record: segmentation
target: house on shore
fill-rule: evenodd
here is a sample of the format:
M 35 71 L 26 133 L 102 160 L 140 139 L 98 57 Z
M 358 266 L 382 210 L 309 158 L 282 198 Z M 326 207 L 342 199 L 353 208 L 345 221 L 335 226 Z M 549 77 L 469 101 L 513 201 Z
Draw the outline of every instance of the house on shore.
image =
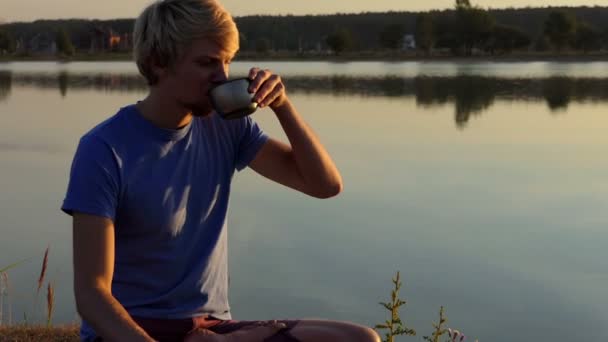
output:
M 131 49 L 132 45 L 132 38 L 130 34 L 123 34 L 121 35 L 110 28 L 95 27 L 91 32 L 90 45 L 89 53 L 117 52 L 115 51 L 127 51 Z

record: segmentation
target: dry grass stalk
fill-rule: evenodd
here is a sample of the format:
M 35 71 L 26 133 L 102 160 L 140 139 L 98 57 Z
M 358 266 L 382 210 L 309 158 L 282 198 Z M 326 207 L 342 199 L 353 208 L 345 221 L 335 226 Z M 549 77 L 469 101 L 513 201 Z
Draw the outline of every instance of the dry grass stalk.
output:
M 8 297 L 9 289 L 9 278 L 7 272 L 0 272 L 0 327 L 4 321 L 4 314 L 3 310 L 4 308 L 4 304 L 3 300 L 5 296 L 7 297 L 8 315 L 8 319 L 7 321 L 8 325 L 12 325 L 12 308 L 10 302 L 10 297 Z
M 79 325 L 75 324 L 64 326 L 58 326 L 50 327 L 35 325 L 16 324 L 16 325 L 0 327 L 0 341 L 5 342 L 79 342 Z
M 47 326 L 49 326 L 50 328 L 52 318 L 54 303 L 54 290 L 52 285 L 49 281 L 47 289 Z
M 48 264 L 48 260 L 49 248 L 48 246 L 45 252 L 43 261 L 42 266 L 41 272 L 39 277 L 38 282 L 37 294 L 38 294 L 44 282 L 44 279 L 46 272 Z
M 8 293 L 10 290 L 9 277 L 7 272 L 4 272 L 3 275 L 3 279 L 5 283 L 6 289 L 7 299 L 8 311 L 9 309 L 8 325 L 12 325 L 12 307 L 11 303 L 10 298 L 8 295 Z
M 5 289 L 5 282 L 3 281 L 5 272 L 1 272 L 0 275 L 2 276 L 0 279 L 0 328 L 3 324 L 3 309 L 4 305 L 3 301 Z

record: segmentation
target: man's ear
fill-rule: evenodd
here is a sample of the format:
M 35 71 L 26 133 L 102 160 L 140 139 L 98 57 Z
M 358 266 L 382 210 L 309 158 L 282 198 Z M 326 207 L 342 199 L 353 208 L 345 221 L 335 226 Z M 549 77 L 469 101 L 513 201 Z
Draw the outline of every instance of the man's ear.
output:
M 151 70 L 154 74 L 155 75 L 157 80 L 161 80 L 161 79 L 165 78 L 168 72 L 168 66 L 162 60 L 159 56 L 155 55 L 153 55 L 149 57 L 149 65 Z

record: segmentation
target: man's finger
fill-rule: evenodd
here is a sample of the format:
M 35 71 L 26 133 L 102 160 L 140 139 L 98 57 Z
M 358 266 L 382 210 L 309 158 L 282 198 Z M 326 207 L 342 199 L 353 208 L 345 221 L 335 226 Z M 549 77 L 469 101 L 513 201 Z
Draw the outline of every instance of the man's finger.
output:
M 269 78 L 263 83 L 262 87 L 257 90 L 254 99 L 254 101 L 260 104 L 265 103 L 268 96 L 276 89 L 282 90 L 283 89 L 279 76 L 274 75 Z
M 256 76 L 260 70 L 260 69 L 256 67 L 252 67 L 249 72 L 248 79 L 253 80 L 254 80 Z
M 267 70 L 258 70 L 256 74 L 254 79 L 252 81 L 249 88 L 249 91 L 253 93 L 257 93 L 261 85 L 272 76 L 272 72 L 271 71 L 266 69 Z
M 283 93 L 284 92 L 284 88 L 280 82 L 274 89 L 271 93 L 266 96 L 262 103 L 258 103 L 261 107 L 265 107 L 270 105 L 276 101 Z

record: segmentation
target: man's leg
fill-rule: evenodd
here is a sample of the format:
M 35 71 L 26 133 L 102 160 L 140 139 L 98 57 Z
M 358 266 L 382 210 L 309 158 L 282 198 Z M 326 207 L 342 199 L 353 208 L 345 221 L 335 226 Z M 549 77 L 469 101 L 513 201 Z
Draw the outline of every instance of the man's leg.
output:
M 218 334 L 208 329 L 202 328 L 196 330 L 187 335 L 183 342 L 260 342 L 265 341 L 270 337 L 274 335 L 279 331 L 284 328 L 284 325 L 274 324 L 275 325 L 260 326 L 239 330 L 226 334 Z
M 291 331 L 291 335 L 303 342 L 323 342 L 338 341 L 361 342 L 380 342 L 381 340 L 377 333 L 373 329 L 360 325 L 348 322 L 323 320 L 301 320 Z
M 307 320 L 291 321 L 288 320 L 284 321 L 278 321 L 284 323 L 286 328 L 278 330 L 275 334 L 268 335 L 268 330 L 261 329 L 266 325 L 276 327 L 277 321 L 224 321 L 207 330 L 201 330 L 193 333 L 185 340 L 188 342 L 212 342 L 217 338 L 219 342 L 225 338 L 226 342 L 236 341 L 269 342 L 332 342 L 346 341 L 351 342 L 381 342 L 380 338 L 375 331 L 367 327 L 348 322 L 321 320 Z M 217 333 L 214 337 L 210 336 L 210 332 Z

